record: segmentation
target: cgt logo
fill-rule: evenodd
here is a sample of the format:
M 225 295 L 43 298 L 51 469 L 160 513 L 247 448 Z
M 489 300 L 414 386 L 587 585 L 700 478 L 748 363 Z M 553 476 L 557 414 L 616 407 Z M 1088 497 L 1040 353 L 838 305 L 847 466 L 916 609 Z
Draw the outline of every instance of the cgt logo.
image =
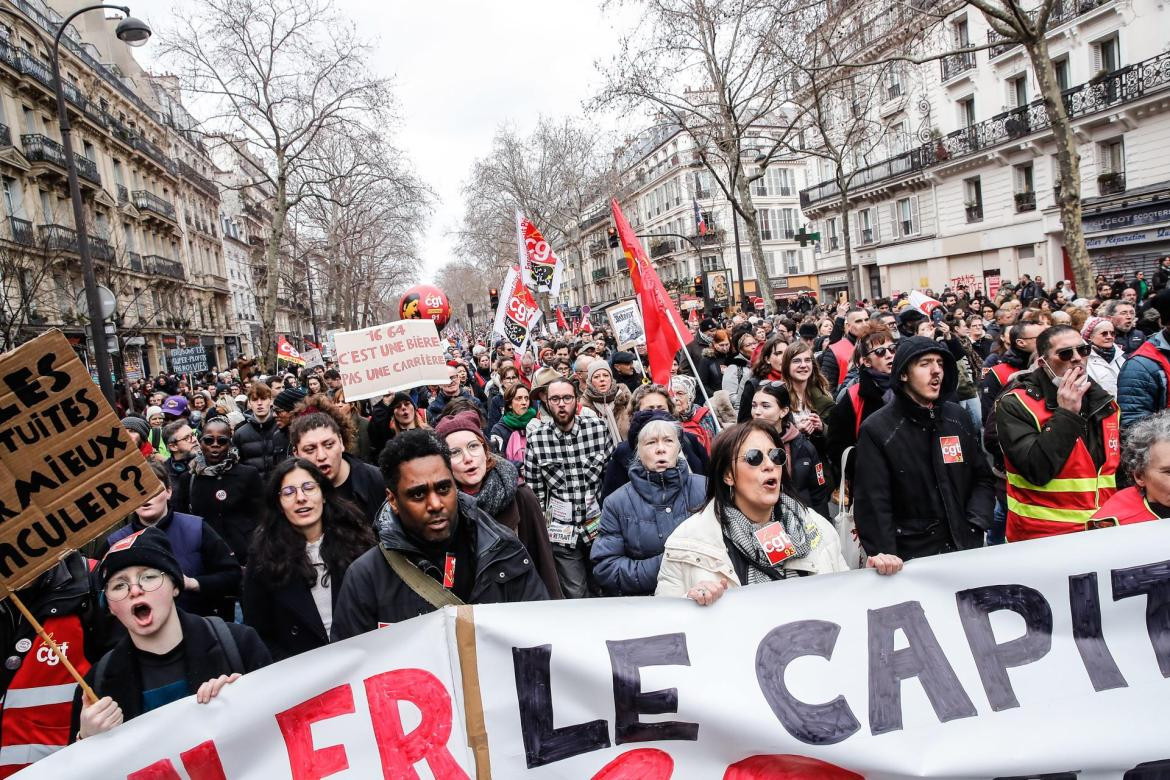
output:
M 960 441 L 958 436 L 944 436 L 939 439 L 943 459 L 944 463 L 950 464 L 955 463 L 963 463 L 964 459 Z

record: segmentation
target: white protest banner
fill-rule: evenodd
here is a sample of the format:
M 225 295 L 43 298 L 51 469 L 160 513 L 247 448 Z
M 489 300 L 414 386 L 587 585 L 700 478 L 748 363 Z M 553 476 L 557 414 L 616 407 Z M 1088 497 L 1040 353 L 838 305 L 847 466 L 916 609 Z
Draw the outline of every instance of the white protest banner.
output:
M 628 300 L 611 306 L 605 311 L 610 323 L 619 349 L 624 350 L 630 349 L 639 344 L 646 345 L 646 334 L 642 317 L 636 300 Z
M 469 778 L 463 768 L 472 766 L 460 712 L 452 700 L 460 684 L 456 665 L 454 621 L 442 613 L 433 613 L 403 624 L 383 628 L 335 645 L 313 651 L 246 675 L 227 687 L 208 705 L 197 704 L 193 695 L 49 756 L 20 773 L 21 778 L 174 778 L 260 778 L 267 780 L 322 778 L 348 768 L 347 778 L 415 778 L 410 766 L 417 764 L 426 777 Z
M 337 352 L 337 366 L 344 384 L 346 401 L 352 402 L 425 385 L 441 385 L 449 383 L 449 375 L 442 341 L 439 337 L 434 321 L 429 319 L 407 319 L 355 331 L 339 332 L 334 335 Z
M 55 754 L 25 771 L 21 778 L 123 777 L 150 766 L 163 778 L 190 755 L 189 777 L 323 777 L 347 768 L 351 777 L 414 777 L 406 761 L 424 777 L 474 777 L 477 763 L 499 779 L 615 780 L 825 778 L 1164 778 L 1170 759 L 1164 716 L 1170 678 L 1170 520 L 914 560 L 891 578 L 860 570 L 733 589 L 711 608 L 680 599 L 623 598 L 472 607 L 474 627 L 448 610 L 339 643 L 246 676 L 205 707 L 188 698 Z M 370 685 L 386 674 L 402 674 L 401 684 Z M 396 697 L 413 701 L 400 715 Z M 469 735 L 482 749 L 466 750 Z
M 319 348 L 305 349 L 301 354 L 305 361 L 306 368 L 324 367 L 325 363 Z

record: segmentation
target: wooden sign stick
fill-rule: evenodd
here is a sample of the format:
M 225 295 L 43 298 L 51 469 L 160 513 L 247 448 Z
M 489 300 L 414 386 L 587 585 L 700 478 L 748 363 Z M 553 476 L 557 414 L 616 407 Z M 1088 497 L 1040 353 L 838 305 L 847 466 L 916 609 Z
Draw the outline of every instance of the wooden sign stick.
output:
M 91 687 L 78 672 L 66 655 L 14 592 L 5 584 L 0 581 L 0 598 L 9 598 L 42 639 L 48 645 L 78 684 L 82 690 L 86 700 L 89 704 L 96 703 L 98 698 Z

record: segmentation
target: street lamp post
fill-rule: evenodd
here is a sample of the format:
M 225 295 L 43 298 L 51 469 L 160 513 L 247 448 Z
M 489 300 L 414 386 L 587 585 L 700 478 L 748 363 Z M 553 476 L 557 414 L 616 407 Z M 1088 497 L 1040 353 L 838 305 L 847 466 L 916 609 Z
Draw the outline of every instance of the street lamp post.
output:
M 151 35 L 151 30 L 145 23 L 130 16 L 129 7 L 101 4 L 82 7 L 70 15 L 60 24 L 50 47 L 42 34 L 36 30 L 34 22 L 29 23 L 43 45 L 51 51 L 53 82 L 60 130 L 65 157 L 67 175 L 90 322 L 90 335 L 93 346 L 101 392 L 112 405 L 115 401 L 109 355 L 96 278 L 90 251 L 78 175 L 71 140 L 71 128 L 61 83 L 59 61 L 60 40 L 72 20 L 81 14 L 92 10 L 109 9 L 120 11 L 127 16 L 117 25 L 116 34 L 119 39 L 131 46 L 142 46 Z M 22 18 L 14 11 L 0 7 L 0 12 L 18 18 Z

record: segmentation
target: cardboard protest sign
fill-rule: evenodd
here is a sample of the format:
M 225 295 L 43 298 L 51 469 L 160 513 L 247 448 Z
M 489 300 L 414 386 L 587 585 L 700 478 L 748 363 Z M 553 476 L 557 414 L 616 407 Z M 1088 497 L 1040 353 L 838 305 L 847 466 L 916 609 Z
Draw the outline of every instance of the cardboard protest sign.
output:
M 101 777 L 176 777 L 180 763 L 189 777 L 322 777 L 348 767 L 348 776 L 520 779 L 849 778 L 1161 777 L 1170 761 L 1162 710 L 1170 684 L 1170 625 L 1165 618 L 1170 579 L 1170 521 L 1159 521 L 914 560 L 894 577 L 858 570 L 731 589 L 710 608 L 682 599 L 641 597 L 450 608 L 325 647 L 244 676 L 206 706 L 189 697 L 61 751 L 27 769 L 21 778 Z
M 377 397 L 401 390 L 428 385 L 446 385 L 450 379 L 443 350 L 443 342 L 439 337 L 434 321 L 429 319 L 409 319 L 353 331 L 336 333 L 337 365 L 343 380 L 346 400 L 350 402 Z
M 197 346 L 179 349 L 171 349 L 170 354 L 172 371 L 177 374 L 201 373 L 208 371 L 208 360 L 204 345 Z
M 163 489 L 61 332 L 54 329 L 0 358 L 0 581 L 12 588 L 20 587 L 54 565 L 63 553 L 89 542 Z
M 319 348 L 305 349 L 301 354 L 305 361 L 306 368 L 324 367 L 325 363 Z
M 620 350 L 628 350 L 639 344 L 646 345 L 646 334 L 641 314 L 636 300 L 629 300 L 614 305 L 608 308 L 606 312 Z

